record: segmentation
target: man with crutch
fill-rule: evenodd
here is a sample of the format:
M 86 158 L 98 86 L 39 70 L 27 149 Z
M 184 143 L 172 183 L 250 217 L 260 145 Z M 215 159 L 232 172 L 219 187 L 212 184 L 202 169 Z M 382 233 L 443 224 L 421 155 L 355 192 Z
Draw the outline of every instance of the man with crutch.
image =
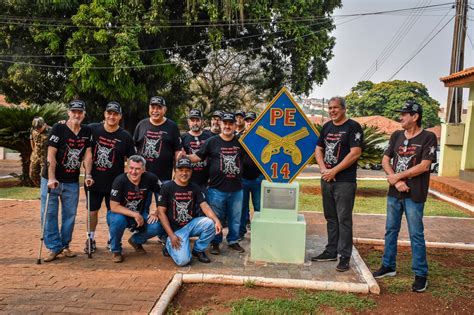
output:
M 42 174 L 41 183 L 41 202 L 42 236 L 45 245 L 49 252 L 44 262 L 54 261 L 61 252 L 66 257 L 71 258 L 77 256 L 69 248 L 69 244 L 72 238 L 79 196 L 79 179 L 80 167 L 83 159 L 86 175 L 85 183 L 87 187 L 93 184 L 91 176 L 92 156 L 90 146 L 91 132 L 90 128 L 81 124 L 85 117 L 85 103 L 79 99 L 69 103 L 68 119 L 65 124 L 55 124 L 52 129 L 48 140 L 47 155 L 47 167 Z M 60 201 L 61 203 L 61 230 L 59 230 L 58 213 Z M 37 261 L 41 263 L 41 244 Z

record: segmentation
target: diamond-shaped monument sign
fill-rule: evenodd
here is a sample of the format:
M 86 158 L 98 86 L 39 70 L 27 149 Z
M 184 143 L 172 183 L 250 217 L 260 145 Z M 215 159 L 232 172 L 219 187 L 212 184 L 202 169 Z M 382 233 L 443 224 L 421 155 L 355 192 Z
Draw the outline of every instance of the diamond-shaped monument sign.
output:
M 315 128 L 294 100 L 286 88 L 283 88 L 267 106 L 250 128 L 240 139 L 240 141 L 245 149 L 260 169 L 268 181 L 275 182 L 292 182 L 295 177 L 302 171 L 313 155 L 316 147 L 319 135 Z

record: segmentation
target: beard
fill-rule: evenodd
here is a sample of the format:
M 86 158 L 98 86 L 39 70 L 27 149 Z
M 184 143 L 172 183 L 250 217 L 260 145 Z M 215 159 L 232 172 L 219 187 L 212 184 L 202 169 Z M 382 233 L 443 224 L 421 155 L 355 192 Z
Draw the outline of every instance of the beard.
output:
M 190 129 L 191 131 L 196 132 L 201 130 L 200 126 L 194 125 L 195 126 L 191 126 Z

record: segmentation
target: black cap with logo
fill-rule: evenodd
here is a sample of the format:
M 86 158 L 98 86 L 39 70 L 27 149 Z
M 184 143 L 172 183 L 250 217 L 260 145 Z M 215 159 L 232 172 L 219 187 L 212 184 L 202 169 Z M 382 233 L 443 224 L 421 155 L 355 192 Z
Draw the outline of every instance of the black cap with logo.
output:
M 117 112 L 115 113 L 122 114 L 122 110 L 120 105 L 119 103 L 115 101 L 110 101 L 112 102 L 107 103 L 106 107 L 106 111 Z
M 74 100 L 69 103 L 69 110 L 76 110 L 85 111 L 86 109 L 86 105 L 84 101 L 80 100 Z
M 221 119 L 222 121 L 226 121 L 235 122 L 235 115 L 232 113 L 226 112 L 221 115 Z
M 211 117 L 216 117 L 221 118 L 222 114 L 222 111 L 217 110 L 215 111 L 214 111 Z
M 400 109 L 395 110 L 395 112 L 408 113 L 416 113 L 421 114 L 422 112 L 422 106 L 414 101 L 408 101 L 403 105 L 404 106 Z
M 164 98 L 160 96 L 154 96 L 150 98 L 149 106 L 150 105 L 156 105 L 167 106 Z
M 250 119 L 255 120 L 256 120 L 257 116 L 255 112 L 249 111 L 251 112 L 247 112 L 244 118 L 244 120 Z
M 241 110 L 236 110 L 238 111 L 235 111 L 234 115 L 236 116 L 241 115 L 239 116 L 245 117 L 245 112 Z
M 192 169 L 192 164 L 190 159 L 185 157 L 178 159 L 177 164 L 176 162 L 176 167 L 177 169 L 182 168 L 188 168 Z
M 200 110 L 196 109 L 191 109 L 188 115 L 188 118 L 197 118 L 202 119 L 202 112 Z

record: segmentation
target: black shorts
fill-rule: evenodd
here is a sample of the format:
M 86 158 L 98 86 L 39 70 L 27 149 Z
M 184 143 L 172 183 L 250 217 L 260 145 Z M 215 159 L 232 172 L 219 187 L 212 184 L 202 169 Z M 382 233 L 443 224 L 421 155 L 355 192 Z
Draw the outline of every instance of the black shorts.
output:
M 110 192 L 109 192 L 90 191 L 90 203 L 91 211 L 96 211 L 100 210 L 102 204 L 102 200 L 105 198 L 105 202 L 107 210 L 110 210 Z

